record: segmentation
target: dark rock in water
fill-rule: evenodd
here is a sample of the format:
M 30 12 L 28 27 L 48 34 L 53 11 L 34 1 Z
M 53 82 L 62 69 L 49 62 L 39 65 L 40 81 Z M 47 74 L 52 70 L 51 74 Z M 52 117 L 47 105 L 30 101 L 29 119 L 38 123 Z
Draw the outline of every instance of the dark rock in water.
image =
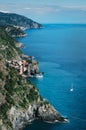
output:
M 44 122 L 52 123 L 59 122 L 67 122 L 67 121 L 64 117 L 60 115 L 58 111 L 56 111 L 54 107 L 53 107 L 48 103 L 45 101 L 39 101 L 35 103 L 33 103 L 29 105 L 27 111 L 26 109 L 24 110 L 17 109 L 14 107 L 11 108 L 9 112 L 9 118 L 13 125 L 13 128 L 16 130 L 18 130 L 31 122 L 37 119 L 39 119 Z
M 55 122 L 66 122 L 65 118 L 57 111 L 56 111 L 54 107 L 49 104 L 48 102 L 44 101 L 42 105 L 41 104 L 38 110 L 39 116 L 39 118 L 43 121 L 52 123 Z

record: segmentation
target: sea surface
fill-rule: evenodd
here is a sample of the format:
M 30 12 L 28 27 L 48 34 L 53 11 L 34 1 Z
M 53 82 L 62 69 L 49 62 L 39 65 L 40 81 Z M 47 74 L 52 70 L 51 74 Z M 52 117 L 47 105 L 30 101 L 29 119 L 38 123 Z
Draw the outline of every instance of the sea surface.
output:
M 34 79 L 36 78 L 31 79 L 36 86 L 39 90 L 42 96 L 50 102 L 63 116 L 68 117 L 70 122 L 68 123 L 63 123 L 49 124 L 38 121 L 34 122 L 30 125 L 23 129 L 26 130 L 86 130 L 86 25 L 74 24 L 44 24 L 42 29 L 33 29 L 24 31 L 28 34 L 26 38 L 20 38 L 19 41 L 23 43 L 25 46 L 22 50 L 25 54 L 33 56 L 35 56 L 35 58 L 39 63 L 40 71 L 45 73 L 43 78 Z

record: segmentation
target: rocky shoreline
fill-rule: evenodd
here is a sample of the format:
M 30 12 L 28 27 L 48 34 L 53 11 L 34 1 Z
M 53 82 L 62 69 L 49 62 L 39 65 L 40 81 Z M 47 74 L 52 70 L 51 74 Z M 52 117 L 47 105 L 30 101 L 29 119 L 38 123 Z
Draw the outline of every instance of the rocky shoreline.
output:
M 9 112 L 10 121 L 12 122 L 14 130 L 19 130 L 24 128 L 22 127 L 26 127 L 25 126 L 30 124 L 31 123 L 35 120 L 41 120 L 42 122 L 51 123 L 59 123 L 57 122 L 65 123 L 69 122 L 69 120 L 61 115 L 48 101 L 43 99 L 44 100 L 40 100 L 39 98 L 39 101 L 31 103 L 30 106 L 29 104 L 27 109 L 19 109 L 15 108 L 15 106 L 12 107 Z M 36 65 L 36 66 L 37 69 L 35 70 L 39 71 L 39 68 L 36 60 L 35 59 Z M 23 54 L 22 55 L 23 58 L 28 58 L 28 56 Z M 30 68 L 29 69 L 30 71 Z M 29 76 L 30 78 L 30 75 Z
M 26 79 L 27 75 L 33 77 L 40 72 L 39 70 L 38 63 L 37 61 L 32 58 L 34 57 L 24 55 L 20 50 L 19 46 L 17 47 L 16 48 L 17 41 L 12 37 L 13 32 L 10 32 L 9 34 L 9 29 L 16 30 L 13 28 L 12 28 L 7 25 L 8 28 L 6 32 L 6 25 L 5 27 L 1 26 L 0 29 L 0 130 L 16 130 L 23 129 L 24 126 L 30 123 L 34 120 L 36 120 L 38 119 L 44 122 L 52 123 L 59 122 L 68 122 L 68 120 L 64 117 L 47 101 L 42 98 L 36 86 Z M 4 15 L 4 23 L 6 23 L 6 16 L 10 18 L 12 24 L 16 21 L 15 25 L 25 28 L 25 27 L 30 28 L 39 28 L 42 26 L 41 25 L 36 23 L 31 20 L 28 20 L 28 19 L 22 16 L 22 17 L 18 15 L 16 14 L 2 14 L 1 12 L 1 16 Z M 24 19 L 26 20 L 20 24 L 23 18 Z M 21 20 L 17 18 L 21 17 Z M 17 34 L 14 36 L 18 36 Z M 14 35 L 15 33 L 15 31 L 14 30 Z M 12 20 L 11 18 L 12 16 Z M 28 59 L 29 57 L 29 61 Z
M 21 129 L 32 122 L 33 121 L 38 119 L 44 122 L 50 123 L 63 122 L 68 122 L 68 120 L 62 116 L 61 116 L 59 112 L 54 109 L 55 108 L 51 106 L 48 102 L 44 101 L 41 101 L 37 103 L 33 103 L 29 105 L 28 109 L 24 110 L 20 110 L 15 108 L 16 107 L 12 107 L 9 112 L 10 117 L 10 121 L 12 122 L 14 130 L 18 130 Z
M 35 102 L 33 102 L 29 104 L 28 105 L 27 109 L 23 109 L 17 108 L 14 106 L 12 106 L 8 113 L 10 122 L 12 123 L 13 127 L 14 130 L 17 130 L 24 129 L 22 128 L 29 124 L 35 120 L 41 120 L 42 122 L 51 123 L 55 123 L 62 122 L 60 123 L 68 122 L 68 119 L 62 116 L 48 101 L 44 99 L 41 100 L 39 97 L 38 100 Z M 29 69 L 30 72 L 31 68 L 34 69 L 32 70 L 37 69 L 35 70 L 39 72 L 39 67 L 36 60 L 35 61 L 35 67 L 32 61 L 31 65 L 32 67 L 30 68 Z M 32 59 L 34 59 L 30 56 L 28 56 L 23 54 L 20 56 L 20 60 L 22 58 L 26 58 L 26 59 L 30 57 Z M 32 77 L 31 78 L 34 76 L 28 75 L 28 77 Z M 25 77 L 23 76 L 25 79 L 25 81 L 27 76 Z M 34 72 L 33 74 L 35 74 Z

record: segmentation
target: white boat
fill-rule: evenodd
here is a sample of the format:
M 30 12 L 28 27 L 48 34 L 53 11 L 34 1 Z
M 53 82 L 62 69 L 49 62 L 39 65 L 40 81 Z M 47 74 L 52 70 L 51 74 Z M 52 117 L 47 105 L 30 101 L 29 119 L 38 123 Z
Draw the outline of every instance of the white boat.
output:
M 71 92 L 75 90 L 73 89 L 72 87 L 70 90 Z
M 73 85 L 72 83 L 70 90 L 72 93 L 74 90 Z

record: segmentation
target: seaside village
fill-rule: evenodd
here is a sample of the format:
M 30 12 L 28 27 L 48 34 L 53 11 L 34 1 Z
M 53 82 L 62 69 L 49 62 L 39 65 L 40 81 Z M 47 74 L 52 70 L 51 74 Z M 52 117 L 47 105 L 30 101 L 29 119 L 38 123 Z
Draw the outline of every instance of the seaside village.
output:
M 21 75 L 23 77 L 31 77 L 42 78 L 43 76 L 43 72 L 42 74 L 39 70 L 38 63 L 34 58 L 35 57 L 25 55 L 23 54 L 19 60 L 14 59 L 10 60 L 6 60 L 6 61 L 9 65 L 10 66 L 16 69 L 19 73 L 19 75 Z

